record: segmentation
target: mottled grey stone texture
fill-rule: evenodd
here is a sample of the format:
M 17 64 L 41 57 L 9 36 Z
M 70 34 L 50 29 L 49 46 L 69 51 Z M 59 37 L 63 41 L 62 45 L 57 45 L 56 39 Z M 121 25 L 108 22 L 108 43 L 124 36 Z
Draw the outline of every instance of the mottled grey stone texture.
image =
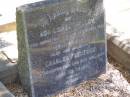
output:
M 104 19 L 103 0 L 46 0 L 44 1 L 27 5 L 17 8 L 17 24 L 18 40 L 19 60 L 18 65 L 19 63 L 19 73 L 23 84 L 26 89 L 30 90 L 31 88 L 33 97 L 39 97 L 50 96 L 72 86 L 74 86 L 84 81 L 96 78 L 105 71 L 106 67 L 106 57 L 105 32 Z

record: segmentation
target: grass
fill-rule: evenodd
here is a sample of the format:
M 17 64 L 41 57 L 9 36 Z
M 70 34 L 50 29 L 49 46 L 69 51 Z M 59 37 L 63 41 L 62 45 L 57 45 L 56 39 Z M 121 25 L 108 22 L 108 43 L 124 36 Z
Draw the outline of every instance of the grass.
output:
M 12 22 L 7 24 L 1 25 L 0 26 L 0 32 L 8 32 L 16 30 L 16 22 Z

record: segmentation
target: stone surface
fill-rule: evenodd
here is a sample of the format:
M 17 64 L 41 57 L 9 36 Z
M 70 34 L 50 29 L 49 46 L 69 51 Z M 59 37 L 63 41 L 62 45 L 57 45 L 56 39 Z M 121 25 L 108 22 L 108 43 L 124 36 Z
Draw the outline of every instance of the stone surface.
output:
M 18 57 L 17 54 L 18 56 L 17 51 L 17 44 L 16 31 L 12 31 L 12 32 L 7 33 L 9 32 L 0 33 L 0 81 L 4 83 L 5 84 L 13 82 L 16 80 L 18 74 L 17 65 L 16 66 L 17 62 L 16 62 Z
M 16 80 L 18 73 L 17 67 L 16 63 L 13 63 L 9 62 L 9 60 L 4 56 L 6 55 L 3 55 L 0 51 L 0 81 L 4 83 L 5 84 L 10 83 L 16 81 Z
M 0 63 L 0 81 L 4 83 L 5 84 L 15 82 L 18 76 L 17 64 L 16 66 L 16 64 L 9 63 L 5 64 L 2 64 L 6 66 L 3 67 L 3 65 L 2 67 Z
M 16 97 L 11 93 L 10 93 L 6 87 L 0 82 L 0 97 Z
M 103 1 L 101 0 L 46 0 L 44 1 L 27 5 L 17 8 L 17 24 L 18 46 L 19 56 L 18 65 L 20 77 L 22 82 L 24 86 L 28 91 L 32 91 L 32 97 L 39 97 L 50 96 L 58 92 L 67 88 L 78 84 L 82 82 L 90 79 L 94 79 L 104 72 L 105 72 L 106 66 L 105 32 L 104 19 Z
M 128 69 L 129 72 L 130 68 L 130 65 L 129 67 L 130 61 L 130 38 L 128 38 L 129 36 L 128 34 L 128 37 L 124 37 L 126 33 L 120 32 L 111 26 L 109 25 L 107 25 L 107 40 L 108 54 L 112 56 L 116 61 L 122 64 L 121 67 Z
M 122 64 L 121 67 L 124 67 L 128 69 L 129 72 L 130 68 L 130 26 L 129 28 L 130 22 L 127 20 L 129 20 L 130 14 L 130 0 L 104 0 L 104 4 L 106 12 L 106 19 L 107 25 L 106 30 L 108 42 L 108 53 L 117 61 Z M 111 4 L 111 8 L 110 6 Z

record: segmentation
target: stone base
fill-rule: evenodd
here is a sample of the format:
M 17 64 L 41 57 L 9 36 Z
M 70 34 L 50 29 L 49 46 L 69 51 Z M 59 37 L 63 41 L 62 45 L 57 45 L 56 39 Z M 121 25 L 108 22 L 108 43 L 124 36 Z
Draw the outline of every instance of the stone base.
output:
M 17 67 L 17 63 L 13 63 L 9 62 L 9 60 L 4 56 L 6 55 L 2 55 L 4 54 L 0 52 L 0 81 L 4 83 L 5 84 L 13 82 L 16 80 L 18 73 Z
M 18 75 L 18 73 L 16 64 L 9 63 L 7 64 L 2 64 L 4 65 L 0 64 L 0 81 L 4 83 L 5 84 L 10 83 L 15 81 Z
M 129 34 L 127 38 L 126 35 L 127 37 L 127 33 L 123 32 L 120 32 L 115 29 L 109 25 L 107 25 L 107 40 L 108 54 L 111 56 L 118 62 L 123 66 L 120 67 L 127 68 L 125 69 L 130 70 L 130 39 L 129 36 L 130 38 Z
M 17 77 L 18 73 L 17 67 L 16 63 L 17 64 L 18 55 L 17 50 L 17 44 L 16 31 L 12 31 L 12 32 L 7 33 L 9 32 L 0 33 L 0 81 L 5 84 L 9 83 L 14 82 Z
M 0 82 L 0 97 L 16 97 L 11 93 L 10 93 L 8 89 Z
M 108 49 L 108 54 L 114 58 L 115 60 L 121 64 L 122 64 L 122 66 L 120 66 L 130 70 L 130 54 L 129 54 L 125 52 L 120 48 L 114 44 L 111 40 L 109 40 L 107 41 L 108 45 L 107 43 Z

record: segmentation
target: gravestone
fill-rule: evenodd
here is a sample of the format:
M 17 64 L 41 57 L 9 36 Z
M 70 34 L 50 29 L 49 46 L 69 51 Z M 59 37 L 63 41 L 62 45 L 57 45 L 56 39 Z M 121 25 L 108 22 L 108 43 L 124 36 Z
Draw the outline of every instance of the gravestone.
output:
M 97 78 L 101 74 L 105 72 L 106 66 L 106 57 L 105 34 L 104 14 L 103 5 L 103 0 L 45 0 L 40 2 L 39 2 L 22 6 L 17 9 L 17 27 L 19 58 L 18 65 L 20 78 L 24 88 L 31 92 L 33 97 L 39 97 L 50 96 L 55 94 L 65 89 L 78 84 L 84 81 Z

